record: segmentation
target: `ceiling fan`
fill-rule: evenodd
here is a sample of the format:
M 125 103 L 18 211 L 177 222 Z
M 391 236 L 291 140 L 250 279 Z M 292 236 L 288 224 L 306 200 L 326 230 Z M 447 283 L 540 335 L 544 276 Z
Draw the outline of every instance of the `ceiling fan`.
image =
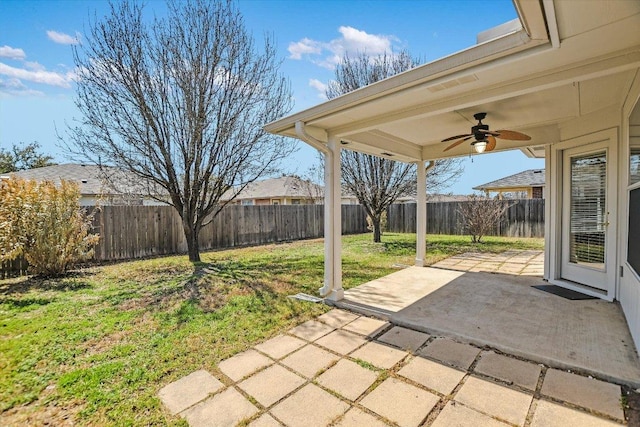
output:
M 455 141 L 444 149 L 445 152 L 474 137 L 475 141 L 471 143 L 477 153 L 494 150 L 496 146 L 496 138 L 502 139 L 523 141 L 530 140 L 530 136 L 519 132 L 508 130 L 489 131 L 489 125 L 481 123 L 488 113 L 482 112 L 474 114 L 474 117 L 479 123 L 471 128 L 471 133 L 453 136 L 440 141 L 442 142 Z

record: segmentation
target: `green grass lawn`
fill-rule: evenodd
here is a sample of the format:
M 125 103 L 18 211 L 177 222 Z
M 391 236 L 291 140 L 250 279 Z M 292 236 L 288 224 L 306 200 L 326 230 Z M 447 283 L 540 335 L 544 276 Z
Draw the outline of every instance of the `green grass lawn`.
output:
M 195 370 L 204 368 L 215 375 L 218 362 L 292 326 L 328 310 L 327 306 L 289 299 L 287 295 L 303 292 L 315 295 L 323 280 L 323 240 L 311 240 L 298 242 L 212 252 L 202 254 L 203 262 L 194 266 L 184 255 L 92 267 L 63 278 L 46 280 L 28 277 L 0 281 L 0 425 L 64 424 L 99 425 L 182 425 L 183 421 L 166 413 L 155 395 L 161 387 Z M 349 288 L 396 271 L 394 264 L 413 264 L 415 235 L 386 233 L 379 244 L 372 243 L 370 234 L 343 237 L 343 267 L 344 287 Z M 509 249 L 543 249 L 543 239 L 512 239 L 487 237 L 484 244 L 471 244 L 468 236 L 429 236 L 427 246 L 428 264 L 433 263 L 454 254 L 469 251 L 499 252 Z

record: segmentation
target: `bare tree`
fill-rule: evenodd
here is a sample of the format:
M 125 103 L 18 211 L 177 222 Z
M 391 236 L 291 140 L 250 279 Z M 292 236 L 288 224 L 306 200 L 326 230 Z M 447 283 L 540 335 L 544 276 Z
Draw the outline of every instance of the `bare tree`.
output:
M 320 204 L 324 203 L 324 167 L 323 156 L 321 152 L 317 150 L 317 161 L 309 167 L 301 177 L 306 195 L 313 200 L 311 204 Z
M 502 219 L 505 212 L 509 209 L 512 204 L 501 200 L 492 199 L 486 196 L 474 195 L 470 195 L 468 201 L 461 202 L 458 208 L 458 212 L 461 217 L 461 224 L 465 232 L 471 235 L 473 243 L 480 243 L 482 238 L 499 224 Z
M 344 150 L 342 154 L 342 173 L 344 189 L 356 197 L 367 213 L 373 226 L 373 242 L 381 242 L 381 221 L 382 215 L 392 203 L 402 196 L 414 196 L 416 191 L 416 173 L 414 165 L 381 158 L 366 154 Z M 412 58 L 408 52 L 403 51 L 399 53 L 387 53 L 374 57 L 361 53 L 353 57 L 345 55 L 341 63 L 336 67 L 335 80 L 328 84 L 326 95 L 330 99 L 407 70 L 417 65 L 420 60 Z M 456 159 L 438 160 L 434 167 L 429 170 L 427 176 L 427 191 L 436 191 L 452 184 L 462 172 L 461 160 Z
M 200 261 L 198 236 L 203 226 L 209 223 L 230 200 L 220 200 L 230 188 L 232 199 L 247 185 L 263 175 L 274 172 L 278 161 L 293 151 L 295 141 L 266 133 L 261 126 L 286 114 L 291 108 L 291 93 L 289 82 L 280 75 L 275 45 L 270 37 L 265 36 L 264 46 L 256 47 L 252 36 L 245 28 L 243 19 L 231 1 L 193 0 L 169 0 L 166 18 L 144 19 L 142 6 L 134 0 L 111 3 L 108 16 L 90 24 L 90 32 L 85 41 L 73 50 L 78 71 L 76 105 L 84 117 L 70 131 L 70 150 L 95 163 L 116 166 L 133 173 L 142 182 L 148 183 L 149 196 L 168 202 L 181 216 L 190 261 Z

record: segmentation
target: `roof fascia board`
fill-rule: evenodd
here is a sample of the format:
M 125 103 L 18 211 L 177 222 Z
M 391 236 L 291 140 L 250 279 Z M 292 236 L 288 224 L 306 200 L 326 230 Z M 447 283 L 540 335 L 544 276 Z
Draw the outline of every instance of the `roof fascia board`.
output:
M 548 89 L 579 81 L 587 80 L 635 68 L 640 67 L 640 50 L 636 47 L 632 49 L 603 56 L 594 60 L 582 61 L 568 68 L 564 66 L 548 71 L 541 72 L 523 79 L 516 80 L 464 93 L 457 97 L 399 111 L 392 114 L 385 114 L 331 129 L 332 133 L 344 137 L 354 133 L 365 131 L 380 126 L 381 124 L 422 117 L 428 117 L 456 110 L 473 107 L 480 103 L 487 103 Z
M 502 57 L 512 55 L 516 52 L 538 46 L 544 42 L 533 42 L 523 29 L 496 39 L 488 41 L 435 61 L 412 69 L 356 90 L 339 97 L 265 125 L 265 130 L 272 133 L 281 133 L 292 127 L 296 121 L 302 121 L 311 125 L 315 120 L 329 116 L 384 96 L 444 77 L 449 78 L 454 73 L 459 72 Z
M 522 24 L 529 37 L 533 40 L 548 40 L 547 24 L 545 20 L 545 12 L 542 10 L 540 2 L 528 0 L 513 0 L 513 3 Z

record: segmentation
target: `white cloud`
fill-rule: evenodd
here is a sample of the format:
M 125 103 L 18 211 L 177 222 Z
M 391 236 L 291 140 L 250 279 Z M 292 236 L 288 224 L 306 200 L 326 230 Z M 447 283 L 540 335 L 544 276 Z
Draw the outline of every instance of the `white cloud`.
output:
M 9 59 L 19 60 L 23 60 L 27 57 L 25 53 L 22 49 L 18 48 L 13 48 L 7 45 L 5 45 L 0 47 L 0 57 L 11 58 Z
M 327 86 L 326 84 L 321 82 L 320 80 L 314 79 L 313 78 L 309 80 L 309 86 L 310 86 L 318 91 L 318 96 L 320 99 L 327 100 L 326 92 Z
M 81 36 L 80 33 L 76 32 L 75 36 L 73 36 L 63 33 L 52 30 L 49 30 L 46 32 L 49 39 L 58 44 L 71 45 L 79 44 Z
M 38 96 L 44 96 L 44 93 L 39 91 L 30 89 L 26 86 L 18 79 L 15 78 L 11 78 L 6 80 L 0 79 L 0 93 L 23 96 L 27 95 Z
M 299 60 L 305 58 L 316 64 L 325 68 L 332 69 L 341 61 L 345 54 L 353 55 L 359 52 L 365 52 L 371 56 L 379 55 L 385 52 L 391 52 L 393 49 L 393 43 L 398 41 L 397 37 L 390 35 L 376 35 L 348 26 L 342 26 L 337 29 L 341 36 L 328 42 L 324 42 L 305 38 L 297 42 L 290 43 L 288 49 L 290 54 L 289 58 Z
M 24 64 L 24 66 L 28 69 L 32 71 L 44 71 L 45 69 L 45 67 L 37 62 L 33 62 L 25 61 Z
M 56 72 L 48 71 L 43 69 L 35 70 L 31 70 L 20 68 L 16 68 L 0 62 L 0 75 L 4 75 L 13 79 L 25 80 L 38 83 L 65 88 L 70 88 L 70 82 L 73 76 L 73 72 L 68 72 L 64 74 Z
M 303 54 L 319 54 L 322 52 L 322 48 L 321 43 L 304 37 L 301 41 L 297 42 L 293 42 L 289 44 L 288 51 L 291 53 L 290 58 L 300 60 Z

